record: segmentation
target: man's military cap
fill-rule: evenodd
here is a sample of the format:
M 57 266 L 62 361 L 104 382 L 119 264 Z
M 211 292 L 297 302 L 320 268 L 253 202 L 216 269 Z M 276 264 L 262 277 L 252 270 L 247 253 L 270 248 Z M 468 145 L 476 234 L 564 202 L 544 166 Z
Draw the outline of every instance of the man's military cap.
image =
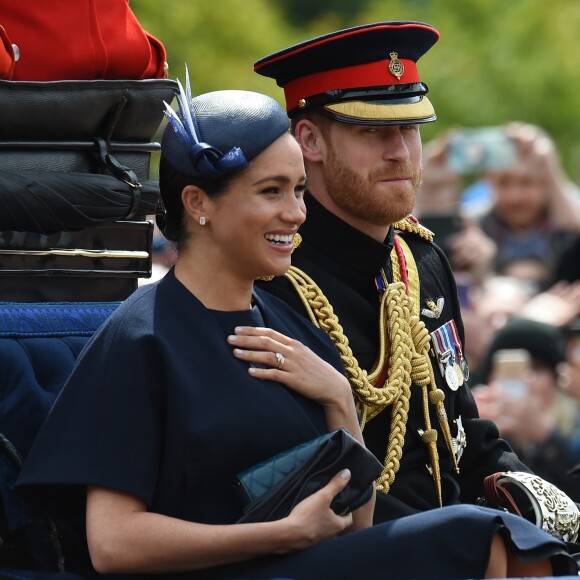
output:
M 257 73 L 275 79 L 278 85 L 284 89 L 287 113 L 292 118 L 301 113 L 314 109 L 341 122 L 360 124 L 388 124 L 423 123 L 436 120 L 436 116 L 432 105 L 426 96 L 429 88 L 420 80 L 416 63 L 439 39 L 439 32 L 429 24 L 407 21 L 374 23 L 341 30 L 303 42 L 265 57 L 255 63 L 254 69 Z

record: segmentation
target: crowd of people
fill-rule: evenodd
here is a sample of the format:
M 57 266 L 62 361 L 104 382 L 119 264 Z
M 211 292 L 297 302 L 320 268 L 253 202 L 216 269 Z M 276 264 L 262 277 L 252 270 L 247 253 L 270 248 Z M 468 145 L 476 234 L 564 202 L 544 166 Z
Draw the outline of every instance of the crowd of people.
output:
M 472 375 L 470 381 L 481 416 L 492 419 L 528 466 L 548 480 L 566 490 L 576 501 L 580 501 L 580 480 L 568 472 L 580 462 L 580 378 L 577 348 L 580 311 L 580 278 L 578 272 L 580 229 L 580 188 L 564 171 L 554 139 L 538 126 L 515 121 L 493 129 L 503 134 L 512 147 L 512 155 L 499 159 L 490 159 L 464 173 L 452 159 L 454 141 L 463 129 L 457 128 L 437 136 L 425 147 L 423 181 L 415 210 L 420 219 L 439 228 L 439 241 L 445 248 L 460 291 L 466 334 L 466 347 Z M 493 354 L 502 349 L 523 349 L 529 353 L 531 365 L 519 397 L 508 396 L 494 377 Z

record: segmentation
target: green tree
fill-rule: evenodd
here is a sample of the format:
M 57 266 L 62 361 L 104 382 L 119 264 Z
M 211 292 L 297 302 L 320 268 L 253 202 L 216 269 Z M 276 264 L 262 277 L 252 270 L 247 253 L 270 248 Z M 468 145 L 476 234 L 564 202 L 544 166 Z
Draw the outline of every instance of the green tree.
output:
M 316 1 L 308 0 L 277 0 L 282 9 L 285 17 L 292 25 L 297 27 L 310 26 L 313 21 L 320 20 L 325 20 L 329 17 L 334 19 L 338 19 L 343 23 L 347 23 L 353 21 L 357 16 L 361 8 L 366 3 L 349 0 L 320 0 Z
M 273 93 L 271 81 L 253 73 L 253 61 L 294 41 L 294 30 L 285 24 L 275 3 L 264 0 L 220 0 L 219 4 L 214 2 L 186 2 L 182 0 L 132 0 L 131 6 L 144 28 L 163 42 L 168 54 L 170 77 L 183 79 L 185 63 L 189 68 L 193 92 L 197 93 L 230 88 L 253 90 Z

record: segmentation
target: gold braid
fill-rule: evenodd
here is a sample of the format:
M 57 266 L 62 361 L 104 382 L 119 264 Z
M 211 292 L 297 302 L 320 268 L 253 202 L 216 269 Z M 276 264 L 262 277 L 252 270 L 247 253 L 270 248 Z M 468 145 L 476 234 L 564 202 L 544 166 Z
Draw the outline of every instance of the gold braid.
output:
M 381 303 L 382 321 L 388 320 L 391 339 L 391 350 L 390 363 L 387 380 L 382 388 L 375 387 L 369 378 L 367 371 L 361 368 L 353 354 L 346 336 L 330 304 L 318 286 L 306 274 L 295 267 L 291 267 L 286 275 L 298 293 L 313 323 L 328 333 L 338 350 L 344 365 L 346 374 L 351 384 L 357 408 L 361 418 L 361 428 L 369 420 L 387 407 L 392 405 L 391 427 L 383 471 L 377 481 L 377 489 L 387 493 L 399 468 L 402 455 L 409 405 L 411 377 L 411 335 L 408 323 L 409 317 L 409 298 L 405 293 L 404 283 L 392 284 L 383 295 Z
M 321 290 L 307 274 L 295 267 L 291 267 L 285 275 L 298 294 L 312 322 L 328 334 L 339 352 L 352 389 L 357 409 L 360 415 L 361 427 L 387 407 L 391 406 L 391 425 L 383 470 L 376 482 L 377 490 L 388 494 L 400 465 L 405 437 L 412 381 L 422 389 L 425 430 L 421 432 L 422 439 L 428 446 L 437 494 L 440 506 L 442 501 L 439 462 L 436 444 L 438 432 L 430 426 L 429 402 L 435 406 L 446 443 L 454 458 L 450 431 L 443 404 L 444 394 L 437 386 L 428 354 L 430 346 L 430 336 L 424 324 L 414 310 L 414 299 L 406 294 L 405 284 L 400 281 L 398 260 L 395 251 L 392 255 L 395 282 L 388 285 L 381 298 L 380 309 L 380 339 L 378 364 L 370 375 L 358 363 L 350 347 L 349 342 L 330 303 Z M 384 365 L 387 349 L 386 342 L 390 338 L 387 380 L 377 387 L 373 384 L 379 377 Z
M 428 241 L 433 243 L 434 236 L 433 232 L 432 232 L 424 226 L 419 223 L 416 219 L 411 216 L 408 216 L 393 224 L 394 229 L 411 233 L 415 234 Z
M 428 431 L 430 423 L 427 400 L 435 407 L 438 420 L 445 442 L 452 456 L 455 471 L 459 473 L 457 458 L 453 449 L 453 443 L 446 411 L 443 403 L 445 398 L 444 392 L 437 387 L 432 365 L 429 357 L 430 341 L 430 336 L 424 324 L 419 318 L 419 307 L 420 293 L 417 267 L 412 253 L 403 239 L 396 235 L 396 239 L 405 257 L 407 268 L 409 288 L 411 295 L 415 297 L 413 316 L 418 320 L 412 320 L 413 343 L 420 356 L 421 364 L 416 366 L 413 379 L 416 384 L 422 387 L 423 391 L 425 425 Z M 432 243 L 434 236 L 432 232 L 417 222 L 413 216 L 408 216 L 394 225 L 395 229 L 413 233 Z M 400 270 L 396 252 L 392 252 L 393 264 L 396 268 L 393 273 L 395 281 Z M 432 460 L 433 468 L 433 474 L 437 486 L 438 467 Z M 436 458 L 436 450 L 430 450 L 431 455 Z M 428 385 L 431 392 L 425 391 Z

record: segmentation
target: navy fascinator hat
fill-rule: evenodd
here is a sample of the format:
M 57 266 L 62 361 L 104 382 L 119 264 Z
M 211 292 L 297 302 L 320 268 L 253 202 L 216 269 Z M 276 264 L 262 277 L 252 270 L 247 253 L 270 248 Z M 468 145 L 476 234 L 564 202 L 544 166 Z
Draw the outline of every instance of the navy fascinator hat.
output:
M 224 90 L 206 93 L 192 98 L 188 73 L 186 68 L 186 86 L 185 91 L 179 80 L 178 111 L 174 111 L 167 103 L 165 112 L 168 122 L 162 137 L 162 149 L 164 157 L 175 170 L 184 175 L 194 178 L 210 180 L 218 179 L 228 174 L 243 170 L 254 158 L 288 130 L 289 120 L 285 110 L 272 98 L 262 94 L 243 90 Z

